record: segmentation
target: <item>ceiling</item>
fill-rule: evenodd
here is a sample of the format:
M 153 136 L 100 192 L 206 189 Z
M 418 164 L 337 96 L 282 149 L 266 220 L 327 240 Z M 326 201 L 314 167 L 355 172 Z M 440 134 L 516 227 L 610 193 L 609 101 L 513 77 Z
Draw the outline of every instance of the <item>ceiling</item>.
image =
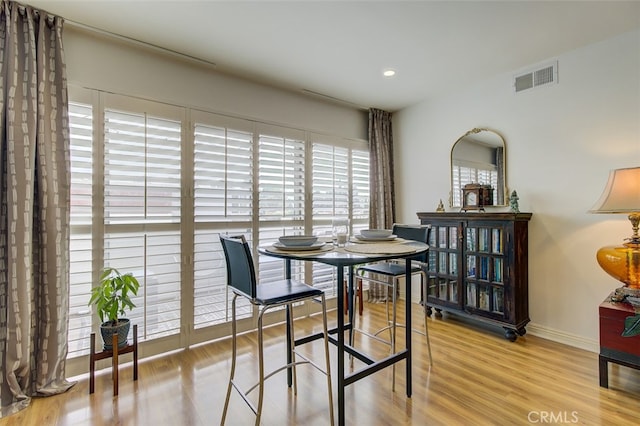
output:
M 69 25 L 79 24 L 174 51 L 215 64 L 217 70 L 279 87 L 326 97 L 364 108 L 372 107 L 395 111 L 440 94 L 460 89 L 501 73 L 513 73 L 566 52 L 640 27 L 640 1 L 411 1 L 297 1 L 129 0 L 125 1 L 99 0 L 17 0 L 64 17 Z M 398 71 L 393 79 L 382 77 L 382 71 L 388 67 Z

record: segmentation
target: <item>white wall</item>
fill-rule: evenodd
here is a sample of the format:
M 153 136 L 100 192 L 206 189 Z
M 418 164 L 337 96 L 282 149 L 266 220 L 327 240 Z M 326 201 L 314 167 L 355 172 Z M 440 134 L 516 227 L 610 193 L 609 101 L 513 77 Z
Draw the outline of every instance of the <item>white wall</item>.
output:
M 204 109 L 213 112 L 337 136 L 356 139 L 366 139 L 368 124 L 368 112 L 291 92 L 281 90 L 217 72 L 213 67 L 152 50 L 68 25 L 64 30 L 64 45 L 68 79 L 71 84 L 185 106 Z
M 434 211 L 440 198 L 448 205 L 450 163 L 450 150 L 454 142 L 470 128 L 488 127 L 498 131 L 506 139 L 507 183 L 510 192 L 516 189 L 520 198 L 520 210 L 534 213 L 529 228 L 529 300 L 531 323 L 528 332 L 596 351 L 598 336 L 598 306 L 607 295 L 620 284 L 601 270 L 595 259 L 596 250 L 604 245 L 618 244 L 631 235 L 631 225 L 624 215 L 595 215 L 587 213 L 603 191 L 610 169 L 640 165 L 640 31 L 635 31 L 555 57 L 559 62 L 559 83 L 516 94 L 512 91 L 512 77 L 519 70 L 492 78 L 484 83 L 438 99 L 427 101 L 394 114 L 394 135 L 396 170 L 398 213 L 401 222 L 417 222 L 416 211 Z
M 450 147 L 460 136 L 473 127 L 487 127 L 497 130 L 505 137 L 507 146 L 507 182 L 509 189 L 518 191 L 521 210 L 534 212 L 530 227 L 530 315 L 533 321 L 528 331 L 579 346 L 595 349 L 598 336 L 597 306 L 618 283 L 601 270 L 595 260 L 595 252 L 601 246 L 620 242 L 632 232 L 625 217 L 586 214 L 605 186 L 609 169 L 640 165 L 640 31 L 635 31 L 558 57 L 560 84 L 515 95 L 511 88 L 512 73 L 498 76 L 479 85 L 439 99 L 427 101 L 394 114 L 394 127 L 398 213 L 399 222 L 417 222 L 416 211 L 434 211 L 440 198 L 448 204 Z M 215 112 L 344 137 L 366 139 L 367 112 L 284 91 L 215 72 L 211 68 L 102 37 L 68 26 L 64 37 L 68 76 L 71 84 L 200 108 Z

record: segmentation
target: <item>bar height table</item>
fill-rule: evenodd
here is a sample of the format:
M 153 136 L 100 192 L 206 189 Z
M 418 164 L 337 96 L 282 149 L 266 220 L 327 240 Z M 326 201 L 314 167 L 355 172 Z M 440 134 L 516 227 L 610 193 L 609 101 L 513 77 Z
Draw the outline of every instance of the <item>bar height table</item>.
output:
M 345 425 L 345 387 L 363 378 L 403 360 L 406 360 L 406 396 L 412 397 L 411 340 L 411 332 L 406 332 L 405 348 L 380 360 L 375 360 L 345 342 L 344 333 L 346 329 L 352 334 L 353 306 L 353 267 L 360 264 L 395 259 L 406 259 L 405 323 L 407 330 L 411 330 L 411 259 L 425 253 L 429 248 L 428 244 L 412 241 L 397 243 L 412 249 L 401 253 L 359 253 L 350 251 L 348 247 L 325 250 L 303 251 L 293 251 L 276 249 L 269 245 L 259 247 L 258 252 L 264 255 L 285 259 L 285 278 L 291 279 L 291 260 L 319 262 L 337 267 L 337 327 L 330 331 L 329 340 L 338 347 L 338 369 L 337 373 L 338 393 L 338 425 Z M 345 375 L 345 353 L 349 353 L 367 365 L 351 374 Z M 344 268 L 349 268 L 348 290 L 349 320 L 345 325 L 344 312 L 345 299 L 344 282 Z M 303 344 L 322 337 L 322 332 L 296 339 L 295 344 Z M 289 371 L 289 386 L 291 386 L 291 376 Z M 332 334 L 337 334 L 337 338 L 333 338 Z M 287 316 L 287 321 L 293 320 Z

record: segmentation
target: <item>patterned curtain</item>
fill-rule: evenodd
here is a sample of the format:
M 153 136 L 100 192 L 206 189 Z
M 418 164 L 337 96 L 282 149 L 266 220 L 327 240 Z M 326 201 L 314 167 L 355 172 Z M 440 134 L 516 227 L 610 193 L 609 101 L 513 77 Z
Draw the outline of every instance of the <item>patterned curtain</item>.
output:
M 395 221 L 395 195 L 393 149 L 392 120 L 392 113 L 372 108 L 369 112 L 369 140 L 370 162 L 370 229 L 391 229 Z M 386 287 L 372 283 L 369 289 L 369 302 L 382 302 L 386 300 Z
M 67 86 L 62 45 L 62 19 L 11 1 L 2 0 L 0 21 L 0 239 L 0 417 L 4 417 L 28 406 L 32 397 L 62 393 L 74 384 L 65 380 L 69 302 L 69 228 L 70 184 Z

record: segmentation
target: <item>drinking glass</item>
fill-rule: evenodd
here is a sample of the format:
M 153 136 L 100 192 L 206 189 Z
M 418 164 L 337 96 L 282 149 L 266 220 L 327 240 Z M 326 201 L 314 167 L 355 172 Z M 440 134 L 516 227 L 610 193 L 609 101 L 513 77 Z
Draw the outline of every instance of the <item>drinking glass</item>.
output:
M 338 247 L 344 247 L 348 241 L 349 233 L 349 223 L 350 223 L 348 218 L 334 218 L 332 221 L 332 234 L 334 242 Z

